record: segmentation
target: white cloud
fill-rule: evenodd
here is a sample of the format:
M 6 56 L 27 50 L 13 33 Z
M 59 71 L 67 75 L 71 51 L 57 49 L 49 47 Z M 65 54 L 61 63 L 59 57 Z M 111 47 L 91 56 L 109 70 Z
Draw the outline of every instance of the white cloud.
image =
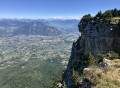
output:
M 64 20 L 69 19 L 73 19 L 80 20 L 82 18 L 78 17 L 73 17 L 69 16 L 71 17 L 53 17 L 50 19 L 63 19 Z

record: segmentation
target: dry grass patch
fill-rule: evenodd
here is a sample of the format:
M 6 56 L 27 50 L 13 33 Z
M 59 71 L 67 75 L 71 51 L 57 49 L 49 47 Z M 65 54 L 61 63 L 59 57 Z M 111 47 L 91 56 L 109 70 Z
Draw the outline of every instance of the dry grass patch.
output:
M 112 20 L 116 20 L 120 19 L 120 17 L 113 17 Z
M 120 63 L 120 59 L 115 59 L 117 60 L 109 60 L 108 64 L 109 63 L 113 65 L 109 66 L 108 66 L 104 68 L 92 67 L 91 70 L 87 70 L 84 74 L 84 78 L 88 80 L 89 80 L 89 83 L 90 81 L 93 86 L 94 84 L 94 88 L 120 88 L 120 67 L 119 69 Z

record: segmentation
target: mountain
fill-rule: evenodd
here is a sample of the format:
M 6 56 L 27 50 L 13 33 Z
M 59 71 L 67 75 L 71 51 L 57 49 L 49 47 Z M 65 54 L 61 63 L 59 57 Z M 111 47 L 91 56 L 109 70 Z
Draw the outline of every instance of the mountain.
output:
M 49 25 L 48 21 L 44 20 L 33 20 L 27 19 L 29 20 L 25 19 L 19 19 L 21 20 L 17 19 L 3 19 L 1 20 L 0 21 L 0 34 L 1 32 L 0 36 L 7 36 L 22 35 L 47 35 L 51 36 L 56 35 L 62 34 L 61 33 L 57 28 L 53 26 L 49 26 Z
M 42 35 L 49 36 L 60 35 L 62 33 L 68 33 L 66 34 L 76 32 L 78 33 L 78 29 L 77 27 L 79 23 L 79 20 L 75 19 L 39 19 L 35 20 L 31 19 L 0 19 L 0 36 L 8 36 L 23 35 Z
M 120 20 L 115 18 L 111 19 L 95 19 L 91 17 L 90 18 L 84 17 L 86 18 L 82 18 L 79 24 L 79 31 L 81 32 L 81 36 L 77 39 L 79 40 L 73 42 L 72 50 L 67 69 L 64 73 L 63 78 L 63 87 L 66 88 L 67 85 L 67 88 L 119 88 L 120 86 L 120 78 L 119 73 L 120 59 Z
M 38 24 L 27 24 L 23 26 L 14 32 L 12 33 L 15 35 L 40 35 L 49 36 L 60 35 L 61 33 L 56 27 L 44 26 L 38 26 Z
M 48 20 L 51 26 L 57 27 L 58 29 L 65 33 L 67 33 L 78 32 L 78 27 L 77 27 L 79 23 L 79 20 L 75 19 L 50 19 L 52 20 Z

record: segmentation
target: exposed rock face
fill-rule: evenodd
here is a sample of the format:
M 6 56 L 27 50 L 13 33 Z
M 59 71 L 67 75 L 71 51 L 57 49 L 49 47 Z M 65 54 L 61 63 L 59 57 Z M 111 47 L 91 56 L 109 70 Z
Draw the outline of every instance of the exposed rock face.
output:
M 82 19 L 79 24 L 78 26 L 79 28 L 80 33 L 81 31 L 81 35 L 78 39 L 78 40 L 73 42 L 72 50 L 70 59 L 69 60 L 69 61 L 66 73 L 65 73 L 63 78 L 65 78 L 62 80 L 66 81 L 66 83 L 68 87 L 69 88 L 80 88 L 77 86 L 75 86 L 74 82 L 72 80 L 72 70 L 73 68 L 81 74 L 80 71 L 81 73 L 81 68 L 83 68 L 85 59 L 89 52 L 90 52 L 94 55 L 93 56 L 99 59 L 97 55 L 98 54 L 103 54 L 107 53 L 112 50 L 113 51 L 120 51 L 120 22 L 119 20 L 115 21 L 116 20 L 112 21 L 95 21 L 91 19 Z

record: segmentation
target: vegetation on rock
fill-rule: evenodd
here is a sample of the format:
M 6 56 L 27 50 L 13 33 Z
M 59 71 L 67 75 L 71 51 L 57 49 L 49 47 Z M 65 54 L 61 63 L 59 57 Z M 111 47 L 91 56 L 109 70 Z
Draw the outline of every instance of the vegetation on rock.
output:
M 103 58 L 112 60 L 115 59 L 120 58 L 120 57 L 119 53 L 117 53 L 113 51 L 109 51 L 109 53 L 105 54 L 99 54 L 97 55 L 101 58 L 99 59 L 105 59 Z
M 67 86 L 65 82 L 63 82 L 63 84 L 62 88 L 67 88 Z
M 73 69 L 72 72 L 72 79 L 77 87 L 77 85 L 81 85 L 82 81 L 82 77 L 78 72 Z

